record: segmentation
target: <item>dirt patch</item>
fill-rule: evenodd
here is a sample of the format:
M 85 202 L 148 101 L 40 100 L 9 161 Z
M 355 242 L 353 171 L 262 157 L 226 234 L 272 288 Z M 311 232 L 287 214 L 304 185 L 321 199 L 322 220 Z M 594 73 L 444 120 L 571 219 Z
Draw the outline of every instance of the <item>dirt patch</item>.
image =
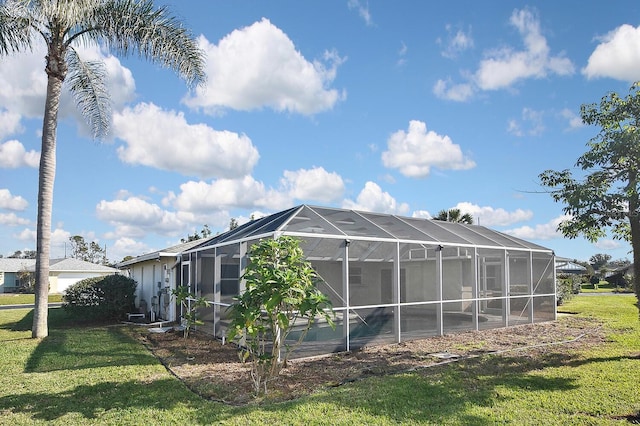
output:
M 599 322 L 590 319 L 565 316 L 554 322 L 524 325 L 503 329 L 467 332 L 389 345 L 367 347 L 358 351 L 290 361 L 279 377 L 269 384 L 269 394 L 267 400 L 271 402 L 295 399 L 327 387 L 336 386 L 374 375 L 385 375 L 414 370 L 421 370 L 454 360 L 489 356 L 516 356 L 530 364 L 553 365 L 570 362 L 574 352 L 578 349 L 596 345 L 606 341 Z M 186 340 L 180 332 L 154 333 L 140 327 L 130 327 L 129 331 L 152 351 L 171 372 L 202 397 L 236 405 L 262 402 L 253 398 L 249 366 L 240 362 L 236 346 L 229 344 L 223 345 L 209 336 L 195 332 Z

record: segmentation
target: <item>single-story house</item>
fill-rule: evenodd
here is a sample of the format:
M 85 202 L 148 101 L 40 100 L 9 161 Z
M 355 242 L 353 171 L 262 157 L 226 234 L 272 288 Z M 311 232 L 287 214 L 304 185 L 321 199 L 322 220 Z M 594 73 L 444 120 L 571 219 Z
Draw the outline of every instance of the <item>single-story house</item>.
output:
M 561 273 L 565 274 L 576 275 L 586 274 L 588 269 L 584 266 L 573 261 L 573 260 L 566 258 L 556 257 L 556 269 L 557 273 Z
M 300 239 L 303 251 L 320 278 L 319 289 L 331 299 L 335 316 L 335 329 L 320 321 L 315 323 L 295 356 L 308 356 L 355 349 L 368 344 L 392 343 L 467 330 L 480 330 L 553 320 L 556 316 L 555 257 L 551 249 L 480 226 L 341 209 L 302 205 L 249 222 L 184 250 L 165 264 L 170 277 L 165 277 L 165 268 L 150 271 L 161 287 L 168 278 L 169 286 L 187 285 L 193 293 L 210 301 L 211 305 L 198 311 L 204 323 L 199 329 L 218 338 L 224 338 L 229 324 L 228 308 L 244 286 L 242 279 L 250 246 L 261 239 L 290 235 Z M 140 258 L 123 265 L 134 270 Z
M 634 263 L 629 264 L 620 266 L 607 271 L 605 275 L 605 280 L 608 282 L 617 286 L 625 287 L 631 284 L 625 276 L 629 275 L 633 276 L 634 270 Z
M 72 258 L 50 259 L 49 281 L 50 285 L 49 292 L 52 294 L 61 294 L 70 286 L 83 279 L 115 274 L 120 272 L 118 269 L 103 265 L 96 264 Z M 20 271 L 35 272 L 35 259 L 26 259 L 0 258 L 0 293 L 4 293 L 15 292 L 20 286 L 19 275 Z
M 171 303 L 172 298 L 171 292 L 181 280 L 178 276 L 180 269 L 180 256 L 182 252 L 207 242 L 211 238 L 206 238 L 183 243 L 167 248 L 142 255 L 119 263 L 115 266 L 137 282 L 135 302 L 139 312 L 145 314 L 145 317 L 153 321 L 177 321 L 175 302 Z

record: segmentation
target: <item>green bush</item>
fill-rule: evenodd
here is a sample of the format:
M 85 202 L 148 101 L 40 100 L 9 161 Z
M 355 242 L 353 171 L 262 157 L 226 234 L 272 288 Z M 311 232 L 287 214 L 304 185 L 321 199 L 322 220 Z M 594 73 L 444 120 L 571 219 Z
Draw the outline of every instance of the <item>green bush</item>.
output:
M 134 309 L 134 303 L 136 283 L 133 279 L 120 275 L 108 275 L 108 276 L 89 278 L 82 280 L 67 288 L 63 296 L 63 308 L 73 316 L 79 319 L 96 320 L 117 320 L 124 319 L 127 313 Z
M 582 280 L 580 276 L 573 275 L 569 274 L 558 274 L 557 277 L 556 293 L 557 295 L 557 302 L 559 305 L 568 300 L 572 298 L 574 294 L 579 294 L 581 287 L 581 282 Z

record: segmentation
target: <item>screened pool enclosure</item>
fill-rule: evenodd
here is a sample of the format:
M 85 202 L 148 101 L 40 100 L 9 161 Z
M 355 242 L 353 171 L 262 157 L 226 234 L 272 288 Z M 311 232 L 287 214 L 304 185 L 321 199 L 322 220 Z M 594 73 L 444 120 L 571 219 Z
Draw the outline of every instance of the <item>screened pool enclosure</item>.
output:
M 253 221 L 220 235 L 181 255 L 181 283 L 213 303 L 198 312 L 205 325 L 199 329 L 223 339 L 229 323 L 227 308 L 243 289 L 242 275 L 248 259 L 247 252 L 260 239 L 288 235 L 298 237 L 306 256 L 320 277 L 318 288 L 331 299 L 335 316 L 335 329 L 320 321 L 316 322 L 294 356 L 306 356 L 357 349 L 365 345 L 392 343 L 469 330 L 480 330 L 553 320 L 556 316 L 554 254 L 550 249 L 479 226 L 331 208 L 302 205 Z M 297 338 L 294 331 L 290 338 Z

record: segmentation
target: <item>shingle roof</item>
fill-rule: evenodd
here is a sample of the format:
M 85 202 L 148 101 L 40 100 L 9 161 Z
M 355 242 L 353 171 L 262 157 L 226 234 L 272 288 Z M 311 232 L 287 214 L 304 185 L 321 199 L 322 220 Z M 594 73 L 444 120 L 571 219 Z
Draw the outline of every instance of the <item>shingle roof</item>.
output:
M 154 259 L 158 259 L 161 257 L 174 256 L 196 247 L 200 245 L 204 245 L 215 237 L 209 237 L 178 244 L 167 248 L 144 254 L 123 262 L 118 263 L 116 267 L 123 268 L 133 264 Z
M 35 266 L 35 259 L 27 259 L 5 258 L 0 258 L 0 271 L 7 272 L 18 272 L 24 270 L 33 270 Z
M 55 272 L 101 272 L 114 273 L 119 271 L 117 269 L 106 266 L 71 258 L 63 258 L 59 259 L 50 259 L 50 271 Z M 22 270 L 34 271 L 36 262 L 35 259 L 24 259 L 0 258 L 0 271 L 9 272 L 18 272 Z

